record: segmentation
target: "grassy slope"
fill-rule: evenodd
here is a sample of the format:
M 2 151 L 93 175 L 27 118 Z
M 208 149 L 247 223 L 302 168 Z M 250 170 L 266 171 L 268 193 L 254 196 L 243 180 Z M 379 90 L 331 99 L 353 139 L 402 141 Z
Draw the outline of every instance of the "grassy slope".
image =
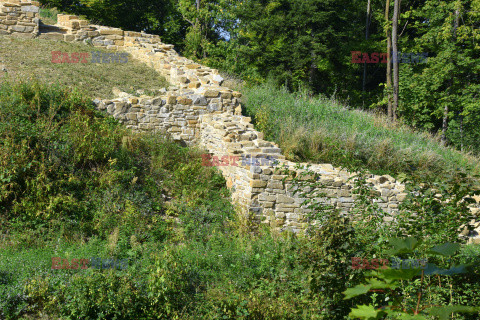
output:
M 480 163 L 478 158 L 440 145 L 437 139 L 424 132 L 417 132 L 401 124 L 391 125 L 384 116 L 357 110 L 348 109 L 334 101 L 323 97 L 310 98 L 306 95 L 289 93 L 267 85 L 251 88 L 244 88 L 246 113 L 254 117 L 257 129 L 264 132 L 268 138 L 277 142 L 291 161 L 309 161 L 347 166 L 353 162 L 376 173 L 385 173 L 396 175 L 400 173 L 415 174 L 422 176 L 440 176 L 453 168 L 460 168 L 470 173 L 480 173 Z
M 76 87 L 84 92 L 85 96 L 92 98 L 98 97 L 103 98 L 113 98 L 112 88 L 116 87 L 125 92 L 133 93 L 140 89 L 153 91 L 169 86 L 165 78 L 143 63 L 134 60 L 130 57 L 128 63 L 111 63 L 107 64 L 91 63 L 91 53 L 87 64 L 79 63 L 74 64 L 64 63 L 57 64 L 51 62 L 52 57 L 51 52 L 58 51 L 71 53 L 76 52 L 92 52 L 90 51 L 115 52 L 82 44 L 40 39 L 22 39 L 6 36 L 0 36 L 0 66 L 4 65 L 8 72 L 0 71 L 0 82 L 7 80 L 30 79 L 37 79 L 47 83 L 53 83 L 57 82 L 68 87 Z
M 242 231 L 243 224 L 234 222 L 233 208 L 229 205 L 222 176 L 202 166 L 199 152 L 182 148 L 158 138 L 141 138 L 95 112 L 88 105 L 88 100 L 56 88 L 26 85 L 12 88 L 0 87 L 0 216 L 0 317 L 8 319 L 157 319 L 344 319 L 352 303 L 343 303 L 341 291 L 357 282 L 363 271 L 348 270 L 348 257 L 364 249 L 355 238 L 345 250 L 332 245 L 323 248 L 327 236 L 334 237 L 336 244 L 347 241 L 342 232 L 349 229 L 341 225 L 330 234 L 324 234 L 315 241 L 280 236 L 266 232 L 254 237 Z M 275 131 L 290 126 L 294 129 L 301 123 L 321 125 L 330 130 L 331 145 L 342 146 L 342 130 L 352 133 L 345 123 L 361 128 L 364 114 L 360 113 L 357 120 L 346 117 L 350 114 L 325 102 L 321 106 L 294 99 L 292 95 L 257 88 L 246 96 L 281 109 L 291 105 L 286 117 L 269 112 L 258 120 L 273 121 L 283 127 L 270 126 Z M 128 270 L 50 270 L 52 256 L 67 258 L 129 258 Z M 331 277 L 324 259 L 328 259 L 338 276 Z M 177 216 L 180 223 L 164 218 L 163 213 Z M 326 121 L 333 113 L 336 119 L 329 128 Z M 164 203 L 161 196 L 165 192 L 173 199 Z M 331 161 L 342 161 L 333 151 Z M 478 294 L 468 301 L 478 304 Z M 296 121 L 277 121 L 290 117 Z M 325 120 L 320 121 L 323 107 Z M 36 108 L 39 100 L 43 108 Z
M 236 222 L 223 177 L 212 168 L 202 167 L 200 152 L 184 148 L 158 137 L 131 133 L 110 118 L 94 111 L 87 99 L 59 88 L 35 84 L 18 84 L 12 87 L 0 85 L 0 236 L 0 319 L 237 319 L 239 315 L 250 313 L 252 319 L 298 319 L 303 314 L 315 314 L 319 312 L 320 293 L 310 294 L 306 275 L 312 254 L 311 241 L 276 236 L 268 232 L 258 237 L 250 235 L 247 225 L 241 221 Z M 51 257 L 78 259 L 91 257 L 129 259 L 128 270 L 51 270 Z M 162 194 L 166 194 L 168 201 L 163 200 Z

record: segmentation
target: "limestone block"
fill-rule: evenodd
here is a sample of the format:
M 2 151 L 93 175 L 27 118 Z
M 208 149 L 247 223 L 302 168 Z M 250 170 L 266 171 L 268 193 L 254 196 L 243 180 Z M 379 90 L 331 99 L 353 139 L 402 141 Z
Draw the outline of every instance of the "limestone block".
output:
M 123 40 L 123 36 L 119 35 L 111 34 L 107 35 L 106 35 L 105 39 L 114 40 Z
M 122 36 L 124 35 L 124 31 L 119 29 L 101 29 L 100 32 L 101 35 L 117 35 Z
M 15 8 L 7 7 L 2 7 L 4 8 L 0 8 L 1 12 L 5 13 L 14 12 L 15 12 Z M 4 5 L 6 5 L 5 3 Z
M 353 198 L 349 197 L 339 197 L 338 200 L 338 202 L 343 203 L 352 203 L 354 202 Z
M 192 105 L 193 102 L 192 99 L 187 98 L 183 97 L 179 97 L 177 100 L 177 103 L 184 105 Z
M 21 7 L 17 4 L 13 2 L 15 2 L 19 3 L 16 1 L 9 0 L 11 1 L 2 4 L 3 6 L 8 7 Z
M 270 180 L 266 188 L 277 189 L 283 190 L 284 188 L 282 181 L 274 180 Z
M 98 31 L 90 31 L 86 32 L 86 35 L 89 37 L 96 37 L 100 35 L 100 32 Z
M 221 98 L 224 99 L 231 99 L 233 96 L 231 92 L 221 92 Z
M 265 175 L 272 175 L 273 171 L 270 169 L 264 169 L 263 172 Z
M 135 113 L 127 113 L 126 116 L 127 119 L 130 120 L 137 120 L 137 114 Z
M 167 99 L 167 103 L 173 105 L 175 105 L 177 102 L 177 97 L 175 96 L 168 96 Z
M 282 203 L 287 204 L 294 203 L 294 199 L 290 197 L 280 194 L 278 195 L 277 196 L 276 203 L 278 204 Z
M 263 188 L 267 186 L 267 182 L 266 181 L 258 180 L 251 180 L 249 184 L 251 186 L 249 187 L 256 188 Z
M 351 196 L 351 192 L 350 192 L 347 190 L 339 190 L 338 192 L 337 190 L 337 195 L 343 197 L 347 197 Z
M 396 199 L 400 202 L 404 201 L 407 196 L 407 194 L 405 193 L 400 193 L 396 195 Z
M 221 84 L 224 80 L 224 78 L 217 74 L 217 76 L 216 74 L 213 78 L 213 82 L 217 84 L 221 85 Z
M 345 183 L 343 179 L 339 178 L 335 178 L 333 184 L 334 187 L 340 187 Z
M 275 214 L 275 218 L 278 219 L 285 219 L 286 217 L 285 213 L 283 212 L 276 212 Z
M 276 197 L 275 195 L 269 195 L 265 193 L 261 194 L 258 197 L 259 200 L 262 201 L 275 202 L 277 198 Z
M 286 218 L 289 220 L 297 220 L 299 217 L 299 215 L 293 212 L 290 212 L 286 213 Z
M 220 94 L 220 92 L 216 90 L 207 90 L 204 94 L 205 97 L 208 98 L 217 98 Z
M 394 195 L 394 192 L 391 190 L 384 188 L 385 189 L 381 189 L 381 196 L 384 197 L 390 197 Z
M 197 64 L 187 64 L 185 67 L 188 69 L 197 69 L 201 68 L 201 66 Z
M 166 103 L 166 101 L 164 100 L 161 99 L 163 98 L 155 98 L 152 100 L 152 104 L 155 106 L 160 106 Z
M 28 27 L 22 26 L 14 25 L 16 26 L 11 27 L 11 30 L 15 32 L 26 32 L 26 28 Z

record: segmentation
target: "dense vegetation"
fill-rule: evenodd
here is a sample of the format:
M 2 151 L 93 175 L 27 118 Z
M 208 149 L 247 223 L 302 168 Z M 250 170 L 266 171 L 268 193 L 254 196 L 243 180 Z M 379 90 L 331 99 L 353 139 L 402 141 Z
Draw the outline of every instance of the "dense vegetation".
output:
M 278 84 L 286 84 L 290 90 L 297 90 L 299 86 L 306 86 L 315 94 L 335 95 L 339 99 L 359 108 L 374 108 L 385 112 L 391 87 L 386 87 L 386 63 L 366 63 L 368 59 L 361 56 L 362 63 L 352 63 L 352 51 L 387 53 L 387 33 L 391 39 L 394 7 L 398 0 L 165 0 L 118 1 L 98 0 L 41 0 L 44 4 L 74 13 L 82 14 L 96 22 L 127 29 L 159 34 L 164 42 L 174 44 L 184 55 L 199 60 L 205 64 L 239 76 L 250 83 L 258 84 L 271 75 Z M 396 114 L 405 124 L 437 134 L 444 130 L 445 141 L 464 151 L 480 152 L 478 124 L 480 80 L 480 52 L 479 48 L 480 0 L 403 0 L 399 5 L 398 34 L 398 51 L 404 53 L 428 53 L 428 63 L 399 63 L 399 104 Z
M 415 257 L 426 257 L 429 246 L 457 240 L 457 227 L 471 217 L 462 197 L 470 192 L 470 186 L 452 176 L 428 182 L 422 188 L 412 185 L 418 196 L 406 201 L 400 225 L 383 225 L 372 195 L 360 178 L 356 190 L 359 195 L 353 217 L 361 218 L 350 221 L 331 208 L 313 206 L 314 218 L 325 222 L 308 231 L 308 237 L 256 228 L 237 215 L 229 201 L 224 179 L 213 169 L 201 165 L 201 151 L 181 147 L 161 137 L 131 133 L 113 120 L 96 112 L 84 94 L 62 88 L 33 83 L 4 84 L 0 85 L 0 315 L 2 319 L 321 319 L 344 319 L 357 304 L 384 305 L 393 296 L 403 297 L 402 305 L 409 310 L 415 307 L 419 281 L 402 281 L 390 292 L 366 294 L 345 301 L 343 291 L 367 280 L 367 270 L 352 270 L 351 257 L 372 257 L 389 258 L 387 238 L 409 234 L 425 241 L 416 248 Z M 447 258 L 433 257 L 428 261 L 442 268 L 458 262 L 468 265 L 467 273 L 447 275 L 425 274 L 424 300 L 430 305 L 479 305 L 480 276 L 479 245 L 462 245 L 461 250 Z M 127 270 L 99 269 L 51 270 L 53 256 L 70 260 L 95 257 L 129 259 Z M 464 314 L 453 319 L 477 319 L 477 314 Z M 446 194 L 442 200 L 431 196 L 432 192 Z M 459 196 L 445 203 L 451 193 Z M 402 258 L 412 257 L 409 252 L 403 252 Z M 295 183 L 307 183 L 304 179 L 294 179 Z M 410 223 L 413 217 L 422 223 Z
M 133 133 L 94 109 L 90 100 L 97 95 L 108 96 L 113 86 L 132 93 L 141 88 L 152 92 L 167 83 L 156 72 L 133 62 L 120 71 L 114 66 L 75 66 L 51 65 L 48 61 L 52 42 L 6 38 L 0 42 L 0 53 L 11 78 L 26 78 L 30 69 L 44 82 L 9 82 L 4 77 L 0 83 L 0 319 L 393 319 L 478 319 L 480 302 L 480 244 L 466 244 L 458 235 L 473 217 L 468 207 L 478 186 L 479 159 L 440 144 L 437 135 L 444 128 L 449 144 L 478 154 L 479 33 L 480 2 L 476 0 L 402 0 L 399 47 L 402 52 L 429 52 L 429 62 L 400 65 L 400 121 L 392 122 L 382 115 L 386 109 L 385 64 L 352 64 L 350 51 L 385 52 L 385 34 L 391 28 L 384 1 L 372 0 L 368 34 L 365 41 L 365 1 L 327 0 L 139 0 L 42 0 L 45 5 L 87 17 L 96 23 L 159 34 L 164 42 L 175 44 L 184 55 L 246 80 L 244 111 L 253 117 L 257 128 L 280 145 L 290 160 L 334 163 L 358 172 L 355 188 L 356 202 L 348 219 L 330 206 L 310 201 L 309 222 L 319 222 L 301 235 L 254 225 L 231 204 L 224 178 L 214 168 L 202 167 L 201 150 L 181 147 L 165 137 Z M 401 206 L 397 221 L 388 224 L 367 182 L 368 171 L 391 174 L 406 182 L 409 195 Z M 429 259 L 426 270 L 367 270 L 351 268 L 353 257 L 371 259 Z M 128 259 L 127 269 L 51 269 L 54 256 L 67 260 L 96 258 Z M 323 190 L 316 180 L 292 176 L 294 185 L 310 186 L 302 197 L 308 198 L 313 190 Z M 54 42 L 58 51 L 85 51 L 75 44 Z M 41 10 L 45 23 L 55 23 L 54 10 Z M 52 84 L 58 81 L 75 89 Z M 29 44 L 37 50 L 24 50 Z

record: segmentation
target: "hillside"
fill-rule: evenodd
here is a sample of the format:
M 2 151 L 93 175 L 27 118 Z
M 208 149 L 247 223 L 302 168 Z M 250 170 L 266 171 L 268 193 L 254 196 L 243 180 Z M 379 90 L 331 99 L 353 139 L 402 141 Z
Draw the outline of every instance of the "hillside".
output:
M 247 87 L 242 90 L 245 95 L 245 113 L 253 117 L 256 127 L 266 134 L 266 138 L 277 142 L 289 160 L 303 162 L 328 163 L 349 168 L 363 168 L 378 174 L 389 174 L 395 177 L 415 177 L 420 180 L 435 177 L 439 179 L 456 172 L 462 172 L 472 177 L 480 173 L 480 159 L 474 155 L 460 152 L 451 147 L 442 146 L 439 138 L 421 130 L 415 130 L 399 121 L 392 125 L 386 116 L 356 109 L 324 96 L 310 97 L 305 93 L 290 93 L 284 89 L 278 89 L 268 83 L 261 86 Z
M 155 91 L 168 86 L 167 80 L 155 71 L 129 56 L 128 63 L 92 63 L 92 51 L 106 53 L 115 53 L 115 51 L 85 45 L 81 43 L 69 43 L 61 41 L 42 39 L 24 39 L 0 35 L 0 82 L 9 80 L 34 79 L 47 83 L 57 84 L 78 89 L 84 94 L 92 99 L 97 97 L 108 98 L 113 97 L 112 88 L 116 87 L 122 91 L 134 94 L 139 90 L 149 93 L 155 93 Z M 52 63 L 52 54 L 55 50 L 66 54 L 67 52 L 70 58 L 72 53 L 88 53 L 88 63 Z
M 364 271 L 350 268 L 350 257 L 377 254 L 385 258 L 386 242 L 375 240 L 380 229 L 375 225 L 357 225 L 354 233 L 349 221 L 341 218 L 336 211 L 322 211 L 325 227 L 310 229 L 308 238 L 262 229 L 254 230 L 249 222 L 237 215 L 230 203 L 224 179 L 212 168 L 203 166 L 199 151 L 183 148 L 157 135 L 135 134 L 93 109 L 88 99 L 68 90 L 40 84 L 0 85 L 0 175 L 2 182 L 0 194 L 0 316 L 5 319 L 207 319 L 224 318 L 231 319 L 344 319 L 354 303 L 365 303 L 361 296 L 344 302 L 342 291 L 364 281 Z M 455 291 L 448 294 L 453 299 L 466 299 L 471 307 L 479 304 L 475 282 L 479 276 L 478 245 L 464 246 L 454 259 L 471 267 L 469 274 L 453 277 Z M 445 225 L 436 223 L 429 232 L 416 235 L 427 238 L 441 231 Z M 429 256 L 429 262 L 448 269 L 448 263 L 441 257 Z M 419 254 L 427 255 L 426 246 L 421 246 Z M 400 292 L 411 290 L 405 281 Z M 366 214 L 371 215 L 373 207 L 367 206 Z M 80 262 L 88 259 L 87 270 Z M 112 264 L 121 261 L 121 268 Z M 99 258 L 102 264 L 93 264 Z
M 252 115 L 258 128 L 282 147 L 288 159 L 295 161 L 311 161 L 317 163 L 331 163 L 337 166 L 348 166 L 357 159 L 359 165 L 375 173 L 397 175 L 401 173 L 427 175 L 441 175 L 449 167 L 466 168 L 466 172 L 474 174 L 480 171 L 478 158 L 441 146 L 439 140 L 426 133 L 413 131 L 403 124 L 391 128 L 384 117 L 344 107 L 332 100 L 321 98 L 309 99 L 265 85 L 243 90 L 246 95 L 244 102 L 246 115 Z M 36 79 L 48 83 L 57 83 L 69 87 L 75 87 L 92 99 L 99 97 L 106 98 L 115 97 L 111 89 L 116 88 L 128 93 L 135 94 L 139 91 L 154 96 L 168 84 L 165 78 L 141 62 L 129 57 L 129 63 L 90 63 L 92 57 L 88 58 L 89 63 L 52 63 L 52 50 L 68 53 L 80 52 L 89 53 L 97 51 L 111 54 L 115 51 L 86 46 L 82 44 L 43 39 L 20 39 L 12 37 L 0 36 L 1 77 L 2 81 L 17 79 Z M 31 47 L 35 47 L 33 51 L 26 50 Z
M 480 208 L 472 209 L 479 159 L 440 145 L 436 138 L 398 123 L 394 127 L 381 116 L 349 108 L 332 99 L 288 91 L 269 84 L 241 88 L 241 93 L 228 88 L 218 71 L 183 57 L 156 35 L 99 26 L 71 15 L 58 15 L 64 33 L 40 34 L 40 38 L 30 40 L 1 35 L 0 58 L 5 70 L 0 81 L 0 319 L 241 319 L 248 320 L 287 319 L 445 319 L 476 320 L 480 311 L 480 243 L 476 243 L 480 222 L 473 220 Z M 115 53 L 106 47 L 130 54 L 128 63 L 51 64 L 51 51 Z M 0 0 L 0 14 L 17 10 L 14 33 L 30 36 L 23 25 L 37 15 L 35 3 L 20 2 L 2 7 Z M 245 161 L 237 165 L 225 164 L 223 156 L 277 157 L 278 162 L 258 165 Z M 208 155 L 218 158 L 216 168 L 204 163 Z M 298 161 L 314 163 L 309 169 Z

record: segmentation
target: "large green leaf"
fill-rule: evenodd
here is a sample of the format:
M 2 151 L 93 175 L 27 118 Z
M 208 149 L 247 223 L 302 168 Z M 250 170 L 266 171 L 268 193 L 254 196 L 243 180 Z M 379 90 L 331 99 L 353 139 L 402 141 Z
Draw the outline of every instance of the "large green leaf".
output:
M 411 252 L 421 244 L 421 242 L 416 239 L 412 237 L 409 237 L 405 239 L 397 238 L 393 238 L 389 240 L 389 244 L 393 247 L 392 250 L 387 251 L 391 254 L 396 255 L 405 253 L 409 253 Z
M 405 280 L 412 279 L 413 277 L 418 275 L 418 269 L 387 269 L 382 272 L 385 278 L 385 279 L 396 280 Z
M 445 243 L 434 247 L 429 250 L 429 253 L 445 256 L 450 256 L 454 255 L 456 251 L 460 248 L 460 245 L 455 243 Z
M 467 266 L 465 265 L 460 265 L 452 267 L 449 269 L 443 269 L 439 268 L 434 264 L 429 262 L 426 269 L 424 269 L 424 274 L 427 275 L 432 275 L 436 274 L 441 275 L 450 275 L 466 273 L 467 271 Z
M 398 286 L 394 279 L 390 279 L 380 280 L 375 278 L 372 278 L 368 279 L 368 281 L 369 285 L 370 283 L 372 289 L 384 289 L 388 288 L 390 289 L 394 289 Z
M 377 319 L 381 316 L 383 316 L 384 312 L 380 310 L 378 311 L 371 305 L 360 305 L 356 308 L 352 309 L 349 315 L 350 317 L 354 318 L 358 318 L 368 320 L 373 319 L 371 320 Z
M 390 316 L 392 316 L 392 319 L 401 320 L 429 320 L 424 316 L 419 314 L 415 315 L 413 315 L 396 310 L 389 310 L 385 312 Z
M 448 320 L 451 314 L 460 312 L 461 313 L 476 313 L 480 311 L 480 308 L 464 306 L 456 305 L 448 305 L 450 306 L 434 307 L 427 309 L 427 312 L 431 315 L 438 316 L 440 320 Z
M 356 296 L 358 296 L 366 293 L 371 289 L 372 285 L 364 285 L 360 284 L 352 288 L 349 288 L 343 292 L 345 294 L 345 298 L 343 299 L 350 299 Z

